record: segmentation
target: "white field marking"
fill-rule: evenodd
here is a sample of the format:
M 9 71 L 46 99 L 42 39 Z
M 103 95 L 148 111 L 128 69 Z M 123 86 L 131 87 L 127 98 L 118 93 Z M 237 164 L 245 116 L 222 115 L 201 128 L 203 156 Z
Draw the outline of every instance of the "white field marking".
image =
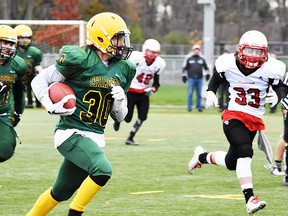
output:
M 244 199 L 243 195 L 237 194 L 226 194 L 222 195 L 185 195 L 185 197 L 197 197 L 202 198 L 217 199 L 225 199 L 238 200 L 242 200 Z
M 163 191 L 143 191 L 141 192 L 132 192 L 128 194 L 131 194 L 136 195 L 147 194 L 160 193 L 165 192 Z

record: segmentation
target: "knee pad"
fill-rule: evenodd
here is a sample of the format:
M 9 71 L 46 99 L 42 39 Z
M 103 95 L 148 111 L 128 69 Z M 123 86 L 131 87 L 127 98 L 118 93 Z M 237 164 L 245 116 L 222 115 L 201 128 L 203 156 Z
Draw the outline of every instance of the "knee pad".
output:
M 238 159 L 239 157 L 243 158 L 248 157 L 252 158 L 254 153 L 253 149 L 251 145 L 245 144 L 246 145 L 241 145 L 238 149 L 238 154 L 239 152 Z
M 239 158 L 244 158 L 248 157 L 252 158 L 253 154 L 254 154 L 253 151 L 252 146 L 251 146 L 248 144 L 244 145 L 240 145 L 237 149 L 237 154 L 228 155 L 230 154 L 228 153 L 225 159 L 226 166 L 228 170 L 232 170 L 230 171 L 236 170 L 237 160 Z

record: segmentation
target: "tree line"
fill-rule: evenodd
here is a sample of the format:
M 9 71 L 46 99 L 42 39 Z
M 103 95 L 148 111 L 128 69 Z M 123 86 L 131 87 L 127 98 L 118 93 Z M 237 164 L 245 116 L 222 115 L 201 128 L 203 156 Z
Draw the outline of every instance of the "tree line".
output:
M 131 39 L 133 43 L 141 43 L 147 38 L 153 38 L 157 39 L 163 43 L 172 44 L 191 44 L 202 40 L 203 32 L 203 4 L 198 4 L 198 0 L 117 0 L 71 0 L 67 1 L 59 0 L 0 0 L 0 19 L 25 20 L 49 20 L 57 19 L 84 20 L 88 21 L 92 16 L 100 12 L 107 11 L 116 13 L 123 17 L 129 26 L 132 33 Z M 287 13 L 286 0 L 236 0 L 232 1 L 222 0 L 214 0 L 216 8 L 215 13 L 215 43 L 235 43 L 244 32 L 251 29 L 256 29 L 262 31 L 271 41 L 286 41 L 288 37 Z

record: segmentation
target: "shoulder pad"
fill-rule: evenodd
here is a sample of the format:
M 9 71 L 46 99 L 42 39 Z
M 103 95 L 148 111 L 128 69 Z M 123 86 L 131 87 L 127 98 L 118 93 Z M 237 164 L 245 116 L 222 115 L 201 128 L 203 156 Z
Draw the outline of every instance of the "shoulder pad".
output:
M 163 58 L 159 56 L 160 57 L 156 58 L 159 59 L 159 65 L 161 68 L 162 69 L 164 69 L 166 66 L 166 62 Z M 157 60 L 157 61 L 158 61 L 158 60 Z
M 129 59 L 133 64 L 136 64 L 138 62 L 144 57 L 142 52 L 137 51 L 133 51 L 130 56 Z
M 58 57 L 56 61 L 59 65 L 63 66 L 67 65 L 72 66 L 81 66 L 84 60 L 85 61 L 87 58 L 87 54 L 83 48 L 78 46 L 67 45 L 62 47 L 59 54 L 58 53 Z
M 38 55 L 43 55 L 42 51 L 36 47 L 34 46 L 29 46 L 29 50 L 30 49 L 29 51 L 33 51 L 32 52 Z
M 229 54 L 223 54 L 216 59 L 215 64 L 216 69 L 218 73 L 223 72 L 230 67 L 231 63 L 235 64 L 235 58 L 233 53 Z
M 283 62 L 278 60 L 274 58 L 268 58 L 268 61 L 264 63 L 263 67 L 268 73 L 268 77 L 274 79 L 280 79 L 282 80 L 285 74 L 286 70 L 286 66 Z
M 11 67 L 16 70 L 18 75 L 23 76 L 25 73 L 27 69 L 28 71 L 28 66 L 24 59 L 23 59 L 20 57 L 16 55 L 16 57 L 15 55 L 11 62 Z

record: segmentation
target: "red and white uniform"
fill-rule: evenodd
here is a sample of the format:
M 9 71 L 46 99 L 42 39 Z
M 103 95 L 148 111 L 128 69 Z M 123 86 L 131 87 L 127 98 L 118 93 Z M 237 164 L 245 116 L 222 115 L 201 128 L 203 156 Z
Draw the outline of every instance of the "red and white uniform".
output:
M 267 90 L 269 83 L 269 79 L 272 79 L 274 85 L 277 85 L 284 75 L 285 73 L 285 64 L 282 62 L 274 58 L 268 58 L 268 61 L 264 63 L 261 67 L 254 72 L 248 75 L 243 74 L 237 67 L 235 59 L 234 54 L 224 54 L 217 59 L 215 63 L 216 69 L 219 72 L 224 72 L 226 79 L 230 85 L 229 89 L 230 97 L 230 101 L 228 106 L 228 110 L 241 111 L 257 117 L 262 118 L 265 111 L 264 104 L 265 106 L 265 98 L 267 94 Z
M 139 93 L 143 93 L 146 88 L 151 86 L 150 82 L 153 78 L 155 74 L 160 74 L 164 69 L 166 65 L 166 63 L 164 59 L 159 56 L 158 56 L 152 64 L 148 66 L 145 60 L 143 52 L 135 51 L 134 50 L 129 58 L 129 59 L 136 67 L 136 73 L 132 82 L 129 89 L 129 92 Z

